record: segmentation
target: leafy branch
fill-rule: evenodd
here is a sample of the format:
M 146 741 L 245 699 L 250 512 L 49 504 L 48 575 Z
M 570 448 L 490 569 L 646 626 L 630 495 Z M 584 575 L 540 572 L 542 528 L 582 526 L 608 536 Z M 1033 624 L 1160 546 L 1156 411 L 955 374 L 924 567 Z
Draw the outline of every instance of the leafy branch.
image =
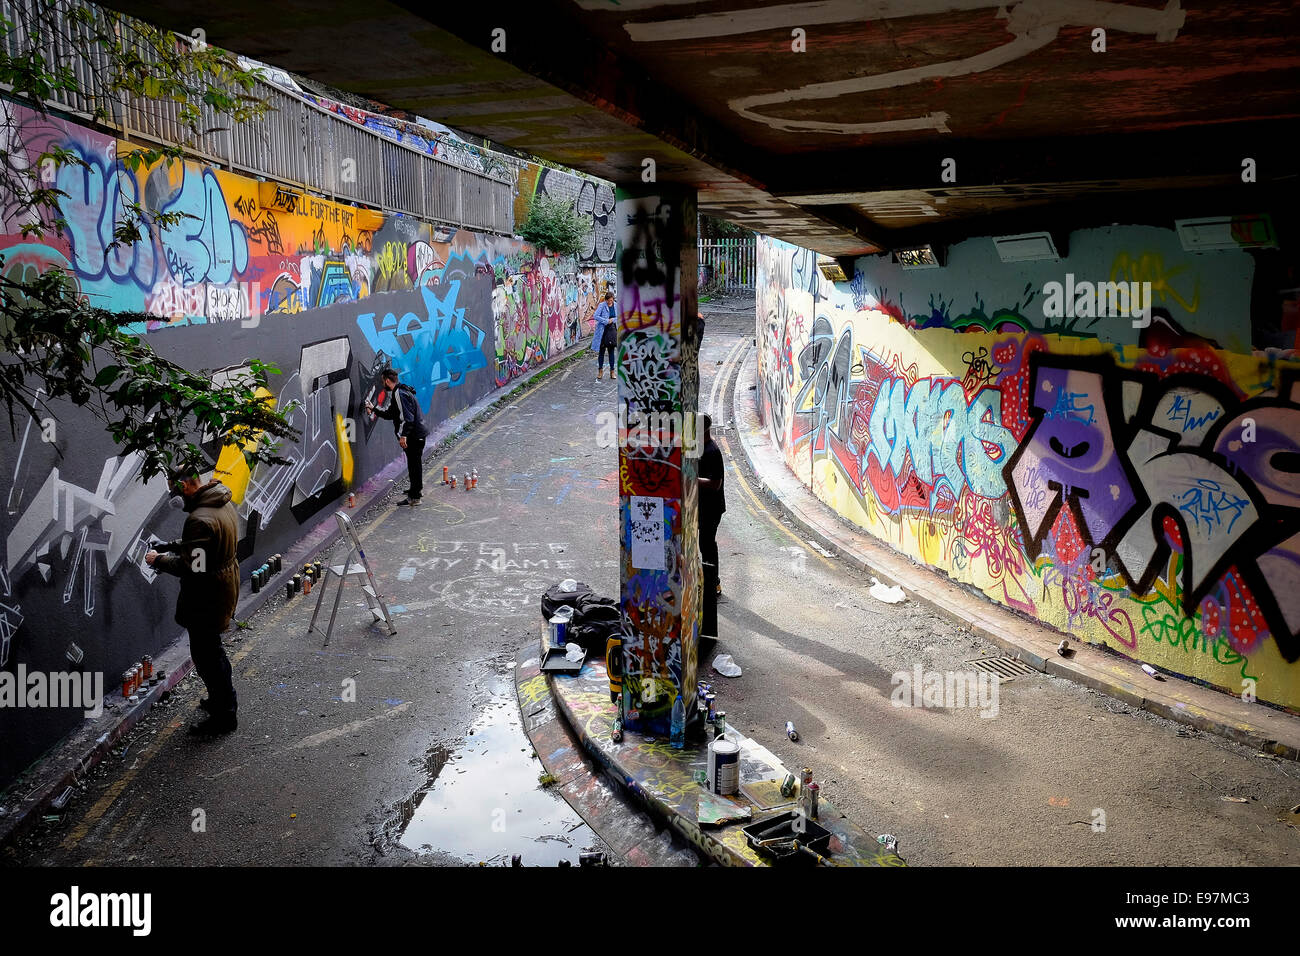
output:
M 60 169 L 90 167 L 75 150 L 58 144 L 33 157 L 23 145 L 34 126 L 48 133 L 51 105 L 83 113 L 102 124 L 119 126 L 127 108 L 160 111 L 169 103 L 178 141 L 136 148 L 117 154 L 122 166 L 134 173 L 155 163 L 180 161 L 223 122 L 241 123 L 265 117 L 271 106 L 256 95 L 257 72 L 243 69 L 230 53 L 77 0 L 13 0 L 0 15 L 0 82 L 9 88 L 0 104 L 0 219 L 27 239 L 43 240 L 49 229 L 60 235 L 67 227 L 59 203 L 69 197 L 58 185 Z M 268 396 L 267 377 L 280 369 L 255 359 L 244 371 L 217 379 L 207 370 L 191 371 L 157 355 L 146 342 L 125 329 L 152 317 L 137 313 L 115 313 L 90 305 L 78 292 L 75 279 L 57 268 L 38 274 L 4 269 L 0 254 L 0 401 L 15 439 L 19 416 L 54 417 L 50 402 L 66 400 L 98 417 L 124 454 L 137 452 L 143 457 L 142 479 L 177 467 L 205 471 L 206 458 L 199 445 L 215 439 L 241 447 L 249 464 L 285 462 L 277 453 L 278 440 L 300 437 Z M 157 211 L 123 197 L 112 208 L 111 238 L 104 253 L 154 239 L 192 216 Z

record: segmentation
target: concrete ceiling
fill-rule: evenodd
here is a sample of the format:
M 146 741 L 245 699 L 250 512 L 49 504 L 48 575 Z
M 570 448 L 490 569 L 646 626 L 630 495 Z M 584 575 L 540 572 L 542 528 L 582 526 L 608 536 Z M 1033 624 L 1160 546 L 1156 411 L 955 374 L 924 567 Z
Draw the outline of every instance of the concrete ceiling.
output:
M 1297 165 L 1290 145 L 1300 128 L 1300 6 L 1286 0 L 1101 2 L 1097 0 L 819 0 L 815 2 L 744 4 L 729 0 L 535 0 L 527 5 L 346 3 L 336 0 L 277 0 L 276 5 L 230 0 L 197 16 L 187 0 L 116 1 L 118 9 L 187 34 L 201 26 L 211 43 L 617 182 L 639 182 L 646 159 L 654 159 L 658 179 L 696 186 L 701 210 L 835 256 L 954 239 L 970 234 L 1289 209 L 1294 204 Z M 1242 183 L 1242 162 L 1255 162 L 1256 182 Z

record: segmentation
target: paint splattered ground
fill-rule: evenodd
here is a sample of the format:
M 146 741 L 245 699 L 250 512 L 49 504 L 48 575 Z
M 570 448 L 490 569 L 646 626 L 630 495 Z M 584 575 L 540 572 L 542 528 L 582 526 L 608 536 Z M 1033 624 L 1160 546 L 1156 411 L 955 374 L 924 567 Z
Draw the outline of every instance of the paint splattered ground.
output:
M 395 864 L 488 862 L 525 847 L 524 862 L 544 863 L 600 844 L 571 811 L 535 786 L 541 769 L 518 726 L 509 669 L 515 651 L 536 636 L 538 593 L 568 575 L 614 595 L 618 580 L 616 463 L 611 450 L 596 448 L 597 414 L 612 407 L 616 387 L 584 358 L 537 383 L 500 414 L 430 461 L 427 504 L 412 512 L 384 504 L 357 519 L 373 566 L 398 613 L 395 638 L 370 630 L 361 598 L 343 607 L 328 648 L 306 630 L 314 598 L 277 599 L 229 636 L 241 702 L 239 732 L 206 745 L 183 735 L 200 692 L 194 678 L 138 728 L 126 749 L 90 776 L 64 816 L 0 856 L 10 864 Z M 1300 768 L 1148 715 L 1059 679 L 1035 675 L 1001 686 L 998 718 L 984 720 L 975 709 L 892 708 L 890 674 L 916 664 L 941 671 L 996 652 L 920 606 L 875 603 L 862 576 L 820 555 L 752 498 L 732 435 L 722 432 L 729 459 L 728 508 L 719 536 L 723 561 L 719 651 L 732 654 L 745 671 L 738 679 L 715 678 L 729 719 L 790 766 L 811 766 L 830 800 L 853 820 L 890 830 L 910 865 L 965 864 L 1282 865 L 1300 860 L 1300 821 L 1286 811 L 1300 801 Z M 701 357 L 702 407 L 723 424 L 730 416 L 714 381 L 753 336 L 753 311 L 725 315 L 706 306 L 710 319 Z M 480 487 L 471 493 L 439 487 L 442 463 L 479 470 Z M 356 702 L 344 701 L 344 679 L 356 680 Z M 783 736 L 786 719 L 799 727 L 799 744 Z M 1107 814 L 1104 833 L 1090 826 L 1097 808 Z M 500 777 L 489 789 L 466 780 Z

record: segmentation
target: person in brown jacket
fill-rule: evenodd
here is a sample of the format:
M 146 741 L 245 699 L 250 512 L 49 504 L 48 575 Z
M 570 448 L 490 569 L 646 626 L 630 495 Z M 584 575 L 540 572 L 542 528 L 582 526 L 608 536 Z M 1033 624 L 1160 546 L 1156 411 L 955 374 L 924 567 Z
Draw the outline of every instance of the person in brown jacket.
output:
M 172 475 L 172 488 L 183 497 L 186 517 L 181 539 L 161 548 L 147 553 L 144 560 L 157 570 L 182 578 L 174 620 L 188 631 L 192 658 L 197 672 L 207 688 L 209 697 L 199 702 L 209 717 L 190 728 L 190 733 L 204 737 L 236 730 L 237 703 L 231 665 L 221 642 L 221 633 L 229 626 L 239 597 L 240 582 L 237 558 L 238 523 L 230 489 L 216 479 L 203 484 L 197 475 L 182 473 Z

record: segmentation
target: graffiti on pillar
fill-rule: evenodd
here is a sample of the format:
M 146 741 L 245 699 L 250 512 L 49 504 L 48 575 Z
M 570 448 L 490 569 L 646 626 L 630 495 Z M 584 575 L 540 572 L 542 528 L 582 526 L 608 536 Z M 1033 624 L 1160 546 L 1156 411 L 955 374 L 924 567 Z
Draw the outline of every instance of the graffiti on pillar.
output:
M 915 282 L 894 266 L 861 259 L 853 282 L 810 284 L 799 250 L 768 238 L 760 239 L 757 404 L 764 423 L 794 473 L 842 515 L 911 556 L 983 591 L 991 599 L 1090 641 L 1239 695 L 1248 679 L 1261 699 L 1300 707 L 1300 364 L 1282 354 L 1240 354 L 1216 347 L 1216 329 L 1203 324 L 1217 269 L 1237 283 L 1239 261 L 1231 255 L 1199 264 L 1196 276 L 1157 268 L 1158 259 L 1102 250 L 1096 255 L 1165 282 L 1166 304 L 1153 310 L 1152 334 L 1136 329 L 1125 346 L 1076 335 L 1044 334 L 1007 321 L 968 323 L 947 310 L 960 289 L 936 296 L 938 323 L 926 328 L 902 309 L 886 308 L 884 290 Z M 980 314 L 1002 316 L 1025 309 L 1024 279 L 1008 280 L 1006 306 L 978 295 Z M 1155 248 L 1168 247 L 1161 237 L 1134 226 L 1133 232 Z M 1107 235 L 1123 249 L 1139 245 L 1120 229 Z M 948 270 L 962 270 L 960 247 L 951 251 Z M 988 269 L 969 268 L 969 274 L 989 282 Z M 1182 300 L 1199 311 L 1169 313 Z

